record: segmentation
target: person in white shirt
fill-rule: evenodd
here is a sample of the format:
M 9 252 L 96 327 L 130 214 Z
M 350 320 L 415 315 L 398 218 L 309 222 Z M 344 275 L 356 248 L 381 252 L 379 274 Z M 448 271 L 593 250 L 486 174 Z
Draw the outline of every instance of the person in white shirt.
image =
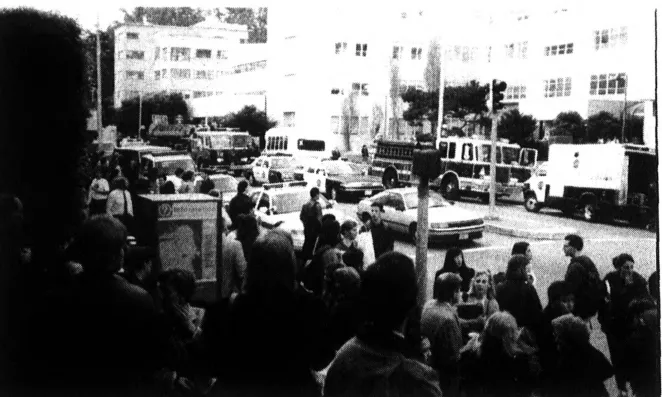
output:
M 193 193 L 195 189 L 195 180 L 194 182 L 195 177 L 194 172 L 189 170 L 183 173 L 181 177 L 182 182 L 181 185 L 177 191 L 179 193 Z
M 167 176 L 166 181 L 171 181 L 173 184 L 175 188 L 175 192 L 179 192 L 183 182 L 182 178 L 181 178 L 184 171 L 182 168 L 177 168 L 174 175 L 171 175 Z
M 128 181 L 124 178 L 118 178 L 113 181 L 112 190 L 108 196 L 106 207 L 106 213 L 118 219 L 130 230 L 130 225 L 133 218 L 133 206 L 130 192 L 127 191 Z
M 90 215 L 100 214 L 105 212 L 108 195 L 110 190 L 108 181 L 102 177 L 101 169 L 97 168 L 95 171 L 95 177 L 92 182 L 89 189 L 89 203 Z

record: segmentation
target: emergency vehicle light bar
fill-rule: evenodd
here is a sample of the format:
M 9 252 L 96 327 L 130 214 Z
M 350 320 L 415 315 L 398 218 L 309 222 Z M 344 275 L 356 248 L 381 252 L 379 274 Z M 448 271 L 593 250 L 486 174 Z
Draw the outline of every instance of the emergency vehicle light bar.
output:
M 297 181 L 295 182 L 291 182 L 273 183 L 263 184 L 263 189 L 265 190 L 276 189 L 280 189 L 288 187 L 297 187 L 301 186 L 303 187 L 307 186 L 308 183 L 304 181 Z

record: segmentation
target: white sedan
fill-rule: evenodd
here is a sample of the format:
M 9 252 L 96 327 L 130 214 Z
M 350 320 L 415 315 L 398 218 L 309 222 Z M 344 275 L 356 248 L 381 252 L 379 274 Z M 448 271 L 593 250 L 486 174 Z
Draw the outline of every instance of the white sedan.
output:
M 293 236 L 295 251 L 299 251 L 303 248 L 304 238 L 303 225 L 299 217 L 303 205 L 310 200 L 310 189 L 306 187 L 306 182 L 291 182 L 284 183 L 265 184 L 262 189 L 254 191 L 249 195 L 255 205 L 255 213 L 262 228 L 267 229 L 279 228 L 287 231 Z M 340 223 L 349 218 L 338 210 L 333 209 L 334 203 L 320 195 L 319 201 L 323 210 L 323 215 L 333 214 Z
M 459 208 L 452 203 L 444 199 L 440 194 L 431 191 L 429 201 L 429 239 L 436 241 L 450 241 L 471 240 L 481 238 L 484 230 L 484 221 L 481 216 L 470 211 Z M 363 200 L 358 204 L 357 215 L 360 220 L 365 221 L 370 218 L 370 208 L 373 203 L 381 203 L 384 207 L 383 219 L 386 225 L 401 233 L 406 233 L 413 240 L 417 225 L 418 193 L 416 188 L 400 188 L 385 191 L 370 198 Z

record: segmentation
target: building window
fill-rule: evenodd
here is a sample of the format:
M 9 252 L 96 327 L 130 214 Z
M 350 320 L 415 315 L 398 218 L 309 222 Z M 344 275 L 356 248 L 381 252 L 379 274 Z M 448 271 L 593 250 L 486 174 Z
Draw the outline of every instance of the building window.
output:
M 624 27 L 598 30 L 594 30 L 595 48 L 596 51 L 603 49 L 614 48 L 619 45 L 623 46 L 627 44 L 627 27 L 623 26 Z
M 190 61 L 190 48 L 177 47 L 173 47 L 171 48 L 170 59 L 172 61 Z
M 334 95 L 344 95 L 344 90 L 339 88 L 332 88 L 331 90 L 331 94 Z
M 359 116 L 351 116 L 350 121 L 350 134 L 353 135 L 357 135 L 359 132 Z
M 164 79 L 166 78 L 167 70 L 168 69 L 162 69 L 161 73 L 161 77 Z
M 359 92 L 366 97 L 369 93 L 368 92 L 368 84 L 366 83 L 361 83 L 356 82 L 352 83 L 352 91 L 355 92 Z
M 416 47 L 412 47 L 411 52 L 411 59 L 414 60 L 421 60 L 422 58 L 422 48 Z
M 216 97 L 217 96 L 219 96 L 223 95 L 223 92 L 222 91 L 219 91 L 215 92 Z
M 544 86 L 545 84 L 544 93 L 544 97 L 556 97 L 571 96 L 571 80 L 570 76 L 565 78 L 559 78 L 544 80 Z
M 510 43 L 505 45 L 505 58 L 516 59 L 527 59 L 528 42 L 524 42 Z
M 155 53 L 154 59 L 157 60 L 160 58 L 160 53 L 161 51 L 159 47 L 156 47 L 155 51 L 154 55 Z
M 143 60 L 144 58 L 144 51 L 127 51 L 126 55 L 126 59 Z
M 225 50 L 218 50 L 217 53 L 217 59 L 223 59 L 223 60 L 227 59 L 227 51 Z
M 172 79 L 190 79 L 191 75 L 191 73 L 190 69 L 171 69 L 170 71 Z
M 360 125 L 359 129 L 361 133 L 368 133 L 369 129 L 369 120 L 368 116 L 362 116 L 360 120 Z
M 212 51 L 208 49 L 197 49 L 196 52 L 196 58 L 200 58 L 211 59 L 211 57 Z
M 626 78 L 618 79 L 619 76 L 626 76 L 625 73 L 611 73 L 609 74 L 592 75 L 590 85 L 590 95 L 602 95 L 625 94 L 625 88 Z
M 245 44 L 246 43 L 246 39 L 241 38 L 239 42 L 241 43 L 239 44 Z
M 214 72 L 210 70 L 197 70 L 196 73 L 196 79 L 201 79 L 212 80 L 214 75 Z
M 213 92 L 199 91 L 194 91 L 193 94 L 193 98 L 201 98 L 213 96 Z
M 476 59 L 476 55 L 478 51 L 478 47 L 458 46 L 453 46 L 446 49 L 446 58 L 450 61 L 460 61 L 464 63 L 470 63 Z
M 356 50 L 355 55 L 358 56 L 366 57 L 367 53 L 367 44 L 356 43 Z
M 345 42 L 336 42 L 335 45 L 335 54 L 339 55 L 340 54 L 345 53 L 347 49 L 347 43 Z
M 403 51 L 403 47 L 401 46 L 393 46 L 393 54 L 392 58 L 395 59 L 401 59 Z
M 572 54 L 574 50 L 574 43 L 568 43 L 566 44 L 554 45 L 545 47 L 545 56 L 552 56 Z
M 330 121 L 330 129 L 332 133 L 337 134 L 339 133 L 340 119 L 340 117 L 338 116 L 331 116 Z
M 127 39 L 130 40 L 138 40 L 139 38 L 139 34 L 135 32 L 127 32 Z
M 163 47 L 162 50 L 163 55 L 163 59 L 165 60 L 167 59 L 168 51 L 167 47 Z
M 505 94 L 505 100 L 512 100 L 525 99 L 526 97 L 526 86 L 522 85 L 511 85 L 507 87 Z
M 130 71 L 126 71 L 126 77 L 127 79 L 136 80 L 144 80 L 144 72 L 142 71 L 134 71 L 128 70 Z
M 191 98 L 191 94 L 189 93 L 185 93 L 184 95 L 184 99 L 189 99 Z
M 295 125 L 295 112 L 284 112 L 283 115 L 283 123 L 285 127 L 294 127 Z
M 155 80 L 159 80 L 161 77 L 161 70 L 157 70 L 154 72 L 154 76 Z

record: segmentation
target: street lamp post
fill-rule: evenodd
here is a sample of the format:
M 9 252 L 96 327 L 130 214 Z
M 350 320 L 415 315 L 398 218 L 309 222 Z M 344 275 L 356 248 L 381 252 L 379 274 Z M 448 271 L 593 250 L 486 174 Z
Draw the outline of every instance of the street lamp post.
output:
M 619 73 L 618 80 L 619 78 L 619 83 L 622 82 L 624 86 L 624 99 L 622 117 L 621 140 L 622 143 L 625 143 L 625 125 L 626 117 L 627 97 L 627 93 L 628 85 L 627 76 L 626 74 L 620 75 Z

